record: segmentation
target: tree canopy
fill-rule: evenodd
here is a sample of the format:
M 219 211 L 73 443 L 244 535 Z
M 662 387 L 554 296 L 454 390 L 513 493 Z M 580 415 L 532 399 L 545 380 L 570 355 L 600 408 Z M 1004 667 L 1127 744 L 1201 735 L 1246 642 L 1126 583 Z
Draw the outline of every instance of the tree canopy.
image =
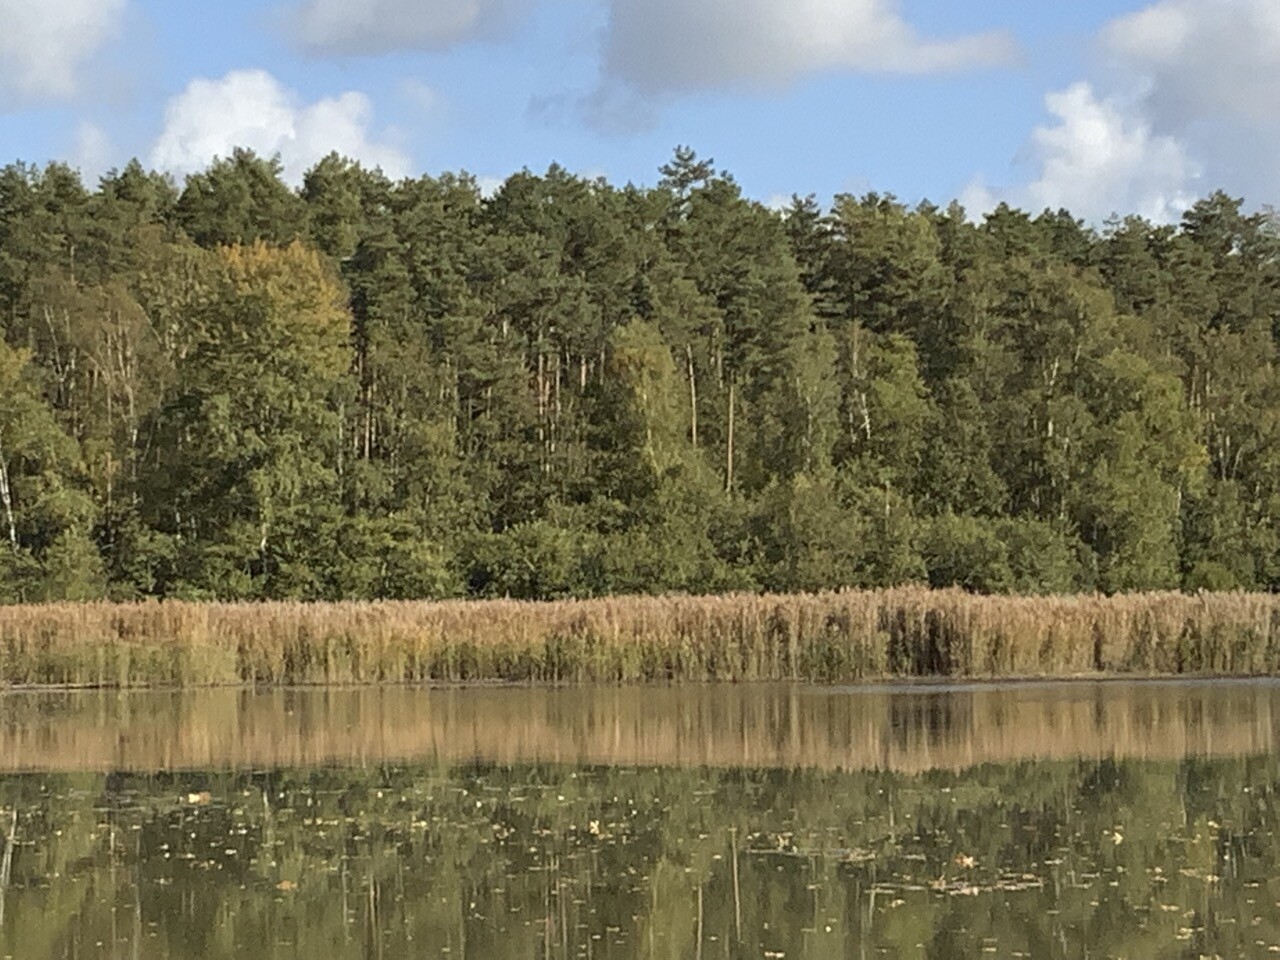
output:
M 179 186 L 134 162 L 88 189 L 67 165 L 0 169 L 0 602 L 143 597 L 351 599 L 463 596 L 565 597 L 630 592 L 815 589 L 920 582 L 991 592 L 1280 588 L 1280 221 L 1220 192 L 1195 204 L 1176 227 L 1128 217 L 1095 230 L 1061 210 L 1033 214 L 1003 206 L 975 223 L 958 206 L 906 205 L 889 195 L 840 196 L 825 210 L 809 196 L 778 212 L 748 199 L 730 175 L 681 147 L 652 189 L 585 179 L 559 168 L 514 174 L 489 198 L 465 173 L 394 181 L 335 154 L 289 188 L 277 162 L 240 150 Z

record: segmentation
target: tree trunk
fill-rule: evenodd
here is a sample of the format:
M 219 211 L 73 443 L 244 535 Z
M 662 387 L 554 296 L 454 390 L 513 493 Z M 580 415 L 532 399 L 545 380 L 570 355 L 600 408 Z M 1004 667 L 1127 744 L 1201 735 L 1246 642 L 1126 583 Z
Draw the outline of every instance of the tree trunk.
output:
M 550 435 L 550 452 L 552 459 L 555 456 L 560 427 L 560 422 L 562 410 L 561 393 L 563 361 L 561 353 L 557 351 L 556 361 L 552 384 L 553 393 L 551 403 L 552 421 Z
M 368 462 L 371 458 L 373 431 L 373 392 L 372 383 L 364 383 L 363 388 L 363 408 L 364 418 L 362 443 L 363 453 L 363 459 Z
M 691 346 L 686 346 L 686 355 L 691 404 L 691 440 L 692 444 L 695 449 L 699 446 L 698 431 L 698 410 L 696 377 L 692 350 Z
M 728 419 L 726 465 L 726 492 L 732 493 L 734 485 L 735 459 L 734 443 L 735 439 L 735 384 L 730 380 L 728 400 Z
M 0 504 L 4 506 L 8 536 L 12 550 L 16 553 L 18 549 L 15 518 L 13 512 L 11 492 L 7 467 L 2 445 L 0 445 Z
M 339 478 L 344 477 L 345 411 L 345 402 L 339 402 L 338 407 L 337 430 L 336 471 Z
M 540 341 L 537 350 L 536 377 L 536 387 L 538 414 L 538 425 L 537 430 L 541 471 L 545 476 L 549 471 L 548 443 L 547 434 L 547 397 L 546 362 Z

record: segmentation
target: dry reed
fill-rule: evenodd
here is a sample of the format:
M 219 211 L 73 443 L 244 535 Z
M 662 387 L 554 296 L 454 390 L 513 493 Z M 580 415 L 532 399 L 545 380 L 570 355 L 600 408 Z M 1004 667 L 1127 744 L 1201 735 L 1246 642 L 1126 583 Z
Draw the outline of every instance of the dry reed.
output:
M 544 603 L 485 601 L 308 604 L 294 603 L 235 604 L 164 602 L 0 606 L 0 682 L 16 685 L 155 686 L 354 684 L 437 681 L 630 682 L 635 681 L 786 680 L 840 682 L 905 677 L 1011 677 L 1139 674 L 1266 675 L 1280 671 L 1280 599 L 1267 594 L 1150 594 L 1027 598 L 975 596 L 962 592 L 905 588 L 812 595 L 620 598 Z

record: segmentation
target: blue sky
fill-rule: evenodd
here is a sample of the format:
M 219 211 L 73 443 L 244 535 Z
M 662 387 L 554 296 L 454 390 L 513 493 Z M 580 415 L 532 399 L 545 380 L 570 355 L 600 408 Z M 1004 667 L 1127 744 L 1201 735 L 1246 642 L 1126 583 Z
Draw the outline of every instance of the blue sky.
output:
M 1066 4 L 1018 0 L 406 0 L 231 0 L 210 4 L 131 0 L 0 0 L 0 161 L 68 159 L 92 178 L 135 155 L 180 177 L 239 144 L 280 155 L 292 179 L 332 148 L 399 175 L 465 169 L 489 183 L 525 166 L 540 171 L 553 161 L 585 174 L 652 184 L 675 144 L 689 144 L 734 174 L 749 194 L 767 202 L 797 193 L 892 192 L 909 201 L 962 199 L 977 212 L 1003 199 L 1033 208 L 1064 206 L 1096 222 L 1117 211 L 1173 220 L 1193 197 L 1222 186 L 1258 204 L 1280 202 L 1280 92 L 1280 1 L 1268 0 L 1081 0 Z

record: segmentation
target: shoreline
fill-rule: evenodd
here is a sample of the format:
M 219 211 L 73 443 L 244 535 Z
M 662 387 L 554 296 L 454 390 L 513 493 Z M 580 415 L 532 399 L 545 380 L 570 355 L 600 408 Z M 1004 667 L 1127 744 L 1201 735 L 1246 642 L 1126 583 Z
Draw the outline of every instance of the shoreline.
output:
M 1017 690 L 1054 686 L 1115 685 L 1153 686 L 1244 685 L 1280 683 L 1280 671 L 1266 674 L 1216 673 L 1094 673 L 967 676 L 887 676 L 832 682 L 803 679 L 756 678 L 743 680 L 707 679 L 610 681 L 606 680 L 558 681 L 487 679 L 451 680 L 421 680 L 323 681 L 269 684 L 241 681 L 194 684 L 136 682 L 124 685 L 114 683 L 44 684 L 0 684 L 0 697 L 15 695 L 98 693 L 152 693 L 225 692 L 259 693 L 269 691 L 309 693 L 324 692 L 362 692 L 389 690 L 410 692 L 521 691 L 573 691 L 633 688 L 657 690 L 728 687 L 761 688 L 790 685 L 802 690 L 844 694 L 873 693 L 953 693 L 1006 688 Z

